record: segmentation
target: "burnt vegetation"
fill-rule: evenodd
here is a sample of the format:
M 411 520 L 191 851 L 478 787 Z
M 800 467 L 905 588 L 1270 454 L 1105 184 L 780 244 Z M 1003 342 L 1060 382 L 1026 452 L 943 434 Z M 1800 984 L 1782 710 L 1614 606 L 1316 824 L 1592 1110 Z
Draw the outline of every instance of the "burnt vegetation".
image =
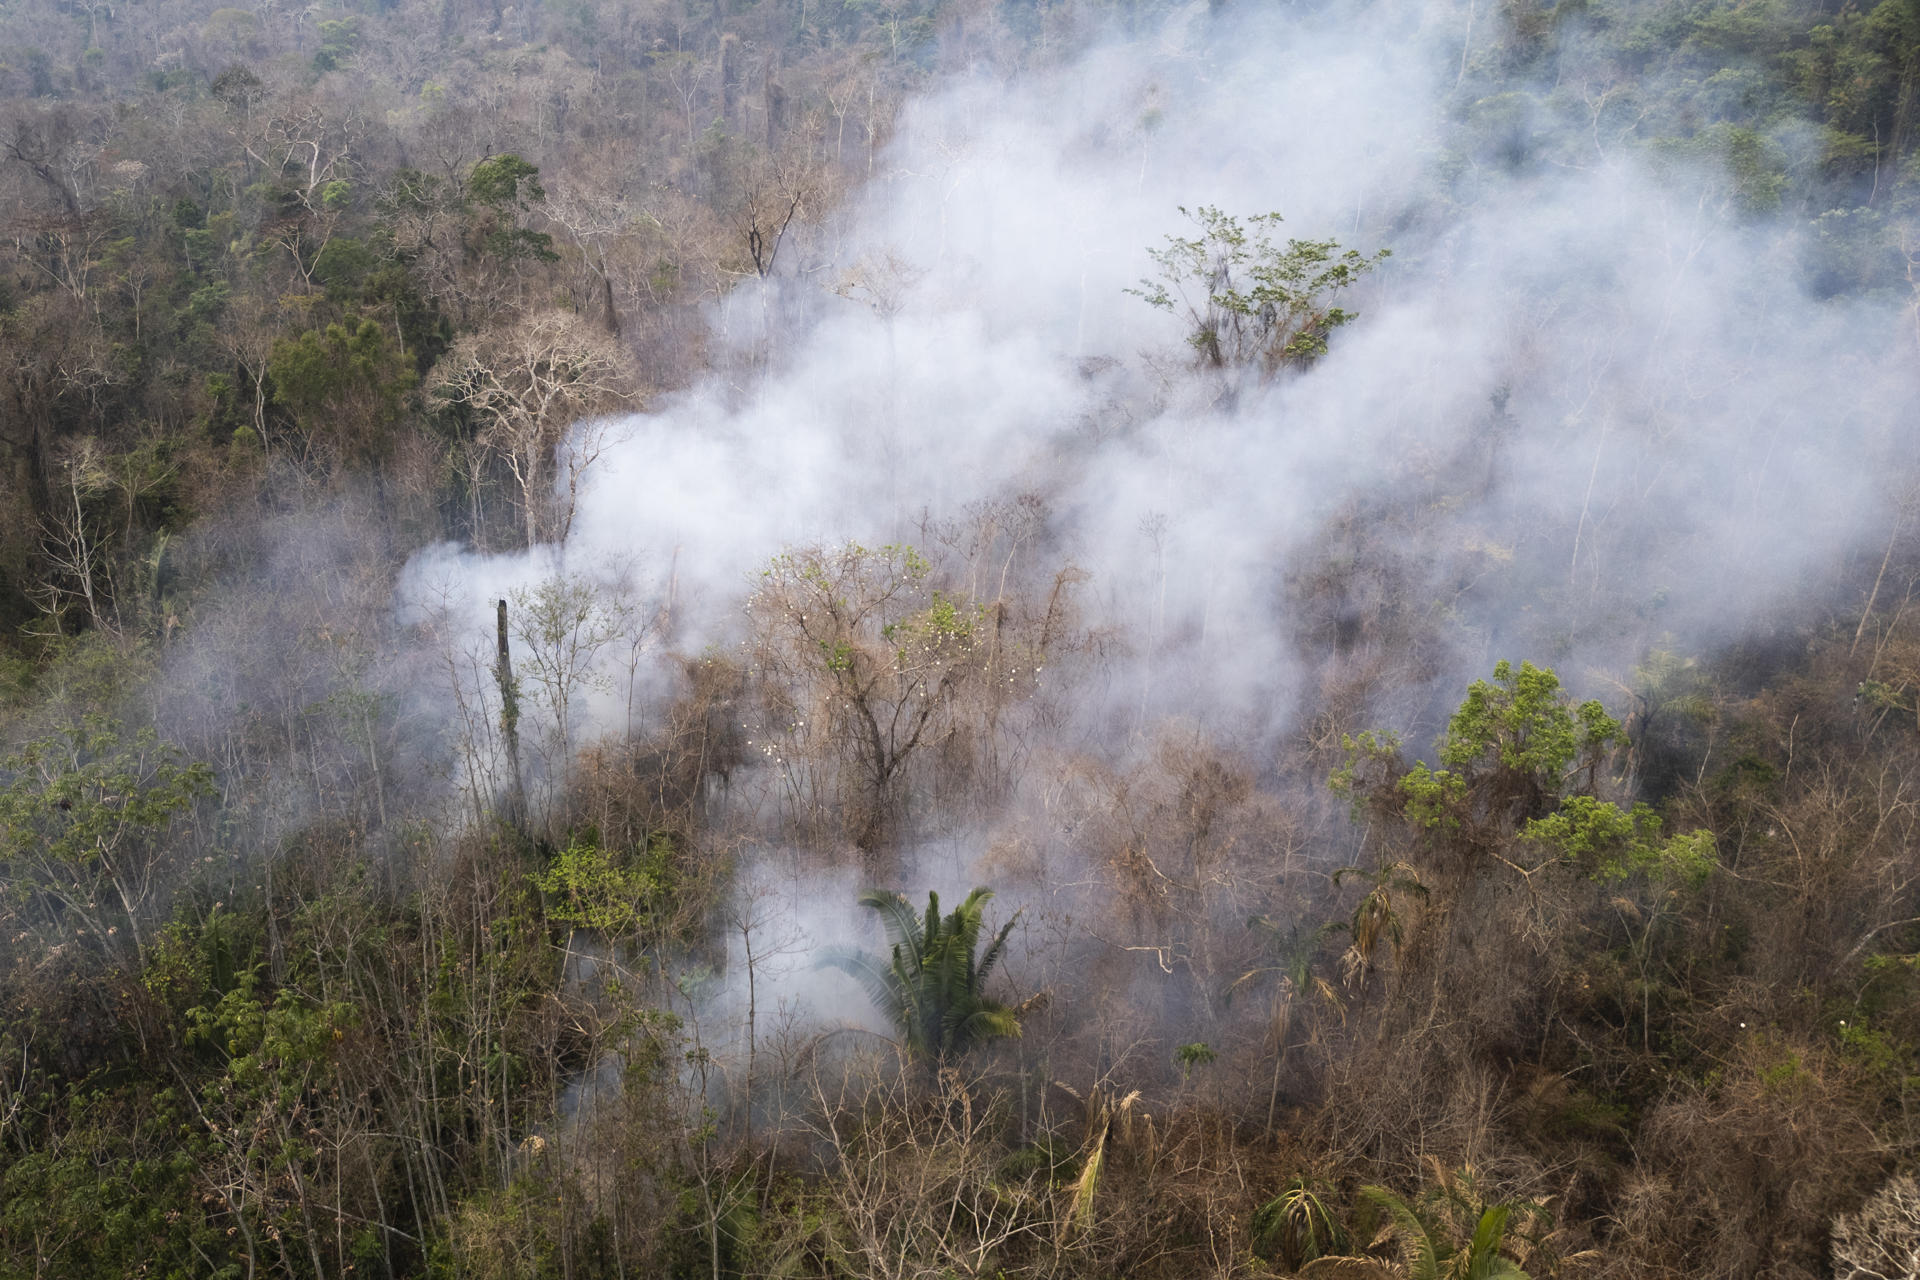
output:
M 306 10 L 17 0 L 0 8 L 0 1277 L 499 1277 L 1883 1277 L 1920 1275 L 1920 526 L 1912 501 L 1747 633 L 1676 640 L 1645 585 L 1621 577 L 1666 531 L 1652 499 L 1605 529 L 1506 492 L 1513 450 L 1554 431 L 1496 385 L 1450 455 L 1412 447 L 1375 494 L 1326 507 L 1253 604 L 1271 649 L 1217 621 L 1165 623 L 1164 521 L 1142 523 L 1142 575 L 1162 601 L 1119 626 L 1047 483 L 907 519 L 898 542 L 768 547 L 724 634 L 687 625 L 694 584 L 577 562 L 510 596 L 497 654 L 490 619 L 392 605 L 407 558 L 438 542 L 496 554 L 561 545 L 627 413 L 708 376 L 748 382 L 773 356 L 710 331 L 718 303 L 767 279 L 894 311 L 913 282 L 891 261 L 829 271 L 853 189 L 874 175 L 907 97 L 948 71 L 1045 72 L 1095 33 L 1150 31 L 1170 7 L 1145 0 L 320 5 Z M 1436 207 L 1606 133 L 1728 223 L 1791 222 L 1810 293 L 1914 308 L 1920 12 L 1913 4 L 1514 3 L 1460 51 Z M 1188 385 L 1225 411 L 1248 389 L 1299 376 L 1359 328 L 1386 255 L 1284 236 L 1277 214 L 1204 208 L 1141 259 L 1143 298 L 1190 330 L 1073 449 L 1094 452 Z M 1191 711 L 1195 652 L 1296 670 L 1285 707 L 1232 716 Z M 880 940 L 836 952 L 805 932 L 800 901 Z M 1458 514 L 1498 494 L 1504 532 Z

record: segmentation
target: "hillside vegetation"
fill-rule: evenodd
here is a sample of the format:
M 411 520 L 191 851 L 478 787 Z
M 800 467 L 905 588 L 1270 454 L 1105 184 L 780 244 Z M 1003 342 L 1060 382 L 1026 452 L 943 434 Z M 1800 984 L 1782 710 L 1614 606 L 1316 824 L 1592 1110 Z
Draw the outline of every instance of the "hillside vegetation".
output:
M 1244 0 L 666 0 L 220 7 L 188 1 L 0 0 L 0 1277 L 395 1277 L 1900 1277 L 1920 1270 L 1920 416 L 1920 1 L 1654 0 L 1407 6 L 1406 29 L 1440 50 L 1442 109 L 1421 135 L 1417 194 L 1322 228 L 1167 190 L 1163 231 L 1081 315 L 1169 325 L 1158 348 L 1070 351 L 1006 397 L 1067 385 L 1094 408 L 1033 446 L 1019 485 L 911 495 L 862 542 L 784 531 L 737 581 L 676 546 L 588 555 L 594 484 L 670 462 L 630 437 L 628 413 L 746 406 L 842 307 L 883 335 L 853 358 L 876 419 L 931 435 L 898 370 L 918 361 L 982 383 L 964 344 L 1012 304 L 984 296 L 930 349 L 903 325 L 956 232 L 928 220 L 898 260 L 860 239 L 888 185 L 921 176 L 896 144 L 927 97 L 962 79 L 1013 95 L 1099 48 L 1171 48 L 1138 117 L 1067 139 L 1059 171 L 1154 136 L 1184 77 L 1228 84 Z M 1790 358 L 1749 345 L 1735 373 L 1701 360 L 1657 385 L 1596 337 L 1586 401 L 1632 380 L 1617 419 L 1553 413 L 1529 387 L 1579 288 L 1512 298 L 1515 358 L 1440 435 L 1414 421 L 1377 476 L 1294 514 L 1277 477 L 1322 455 L 1250 453 L 1222 469 L 1274 477 L 1293 541 L 1191 613 L 1175 527 L 1116 481 L 1091 502 L 1066 473 L 1152 477 L 1151 423 L 1203 453 L 1300 388 L 1345 378 L 1370 422 L 1418 397 L 1339 363 L 1407 281 L 1474 275 L 1449 227 L 1559 173 L 1641 173 L 1675 214 L 1759 246 L 1751 269 L 1805 305 L 1785 319 L 1830 361 L 1832 421 L 1780 423 L 1743 401 L 1739 456 L 1701 458 L 1760 531 L 1840 481 L 1862 523 L 1808 551 L 1699 552 L 1660 449 Z M 1668 309 L 1613 318 L 1658 349 L 1693 337 L 1673 288 Z M 1105 501 L 1130 522 L 1127 576 L 1093 570 Z M 446 563 L 497 590 L 428 608 L 425 565 Z M 938 442 L 874 430 L 869 452 L 889 478 Z M 1515 482 L 1569 456 L 1570 503 Z M 1771 557 L 1784 565 L 1758 604 L 1730 600 Z M 1593 434 L 1635 455 L 1616 493 Z M 1322 35 L 1348 19 L 1331 4 L 1286 12 Z M 1879 326 L 1835 349 L 1827 326 L 1865 315 Z M 805 438 L 803 395 L 774 424 Z

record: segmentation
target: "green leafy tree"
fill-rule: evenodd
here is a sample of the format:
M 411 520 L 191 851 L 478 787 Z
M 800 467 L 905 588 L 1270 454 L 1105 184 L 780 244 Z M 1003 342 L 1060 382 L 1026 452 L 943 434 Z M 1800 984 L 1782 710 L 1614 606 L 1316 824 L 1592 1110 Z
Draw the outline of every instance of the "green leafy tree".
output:
M 351 460 L 370 461 L 386 455 L 408 394 L 419 381 L 409 361 L 376 321 L 362 320 L 304 332 L 294 338 L 275 339 L 267 367 L 276 402 L 292 413 L 313 440 L 335 449 Z
M 1716 864 L 1712 834 L 1703 829 L 1662 837 L 1663 821 L 1644 803 L 1635 803 L 1630 810 L 1588 795 L 1571 795 L 1553 814 L 1529 822 L 1522 830 L 1523 838 L 1547 846 L 1600 880 L 1621 880 L 1638 873 L 1661 881 L 1676 880 L 1697 886 L 1709 876 Z
M 1491 850 L 1516 835 L 1601 880 L 1619 880 L 1635 874 L 1698 885 L 1716 865 L 1711 834 L 1703 829 L 1662 837 L 1662 820 L 1645 803 L 1626 808 L 1595 795 L 1610 751 L 1625 741 L 1624 730 L 1595 699 L 1572 705 L 1553 670 L 1500 661 L 1492 681 L 1476 681 L 1451 719 L 1437 750 L 1438 769 L 1419 761 L 1405 768 L 1396 736 L 1370 731 L 1344 739 L 1348 759 L 1329 781 L 1334 790 L 1399 815 L 1414 828 Z
M 321 21 L 318 25 L 320 46 L 312 61 L 315 70 L 321 72 L 340 70 L 349 61 L 361 38 L 358 17 L 349 16 L 345 18 Z
M 538 180 L 539 168 L 516 154 L 506 153 L 477 162 L 469 172 L 465 191 L 476 213 L 471 244 L 476 250 L 501 259 L 525 258 L 550 263 L 558 260 L 551 235 L 519 225 L 520 216 L 546 200 L 546 191 Z
M 577 928 L 591 928 L 614 940 L 633 934 L 652 916 L 663 887 L 666 847 L 662 836 L 651 845 L 645 859 L 619 860 L 593 842 L 576 839 L 559 852 L 546 870 L 530 877 L 547 899 L 547 915 Z
M 1244 222 L 1212 206 L 1179 211 L 1197 226 L 1196 237 L 1168 236 L 1165 248 L 1147 250 L 1158 271 L 1130 292 L 1158 309 L 1183 317 L 1190 326 L 1188 340 L 1206 365 L 1216 368 L 1256 367 L 1270 374 L 1285 364 L 1306 364 L 1326 352 L 1330 332 L 1358 317 L 1331 301 L 1391 254 L 1384 249 L 1369 258 L 1356 250 L 1342 251 L 1337 241 L 1289 239 L 1283 249 L 1272 238 L 1282 219 L 1278 212 L 1251 216 Z
M 289 987 L 270 994 L 263 990 L 258 970 L 249 970 L 216 1002 L 187 1011 L 187 1039 L 221 1061 L 221 1071 L 206 1083 L 193 1107 L 202 1126 L 215 1133 L 246 1134 L 246 1141 L 226 1144 L 217 1160 L 203 1167 L 221 1200 L 254 1254 L 260 1236 L 272 1242 L 290 1275 L 299 1263 L 309 1263 L 315 1276 L 338 1272 L 322 1258 L 324 1235 L 316 1228 L 330 1208 L 318 1193 L 326 1172 L 325 1136 L 332 1124 L 329 1112 L 339 1097 L 341 1043 L 360 1021 L 355 1006 L 343 1001 L 316 1001 Z
M 1569 786 L 1583 777 L 1589 791 L 1593 789 L 1608 748 L 1621 739 L 1621 728 L 1595 699 L 1571 706 L 1553 670 L 1503 661 L 1496 664 L 1493 681 L 1476 680 L 1452 717 L 1437 750 L 1438 769 L 1420 761 L 1403 770 L 1398 737 L 1374 730 L 1344 739 L 1347 761 L 1330 779 L 1335 791 L 1397 809 L 1412 826 L 1441 833 L 1507 828 L 1550 811 Z
M 885 957 L 863 952 L 835 951 L 821 961 L 859 979 L 876 1005 L 896 1027 L 899 1045 L 911 1056 L 931 1062 L 943 1062 L 989 1040 L 1020 1035 L 1018 1012 L 986 995 L 986 982 L 1004 953 L 1006 939 L 1019 915 L 1009 920 L 981 951 L 982 916 L 992 891 L 975 888 L 958 908 L 942 917 L 937 893 L 930 892 L 924 919 L 915 912 L 901 893 L 878 890 L 863 892 L 857 902 L 880 915 L 892 946 Z

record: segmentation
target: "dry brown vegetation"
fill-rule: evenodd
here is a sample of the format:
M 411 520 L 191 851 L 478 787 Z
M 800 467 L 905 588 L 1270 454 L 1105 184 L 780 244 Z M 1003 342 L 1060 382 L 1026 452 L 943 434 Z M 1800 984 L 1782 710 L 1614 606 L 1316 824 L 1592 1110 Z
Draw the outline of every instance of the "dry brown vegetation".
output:
M 1322 510 L 1253 608 L 1295 680 L 1277 706 L 1188 709 L 1230 646 L 1105 609 L 1046 482 L 917 520 L 901 544 L 771 546 L 730 636 L 694 635 L 674 574 L 657 591 L 627 565 L 575 565 L 509 596 L 510 678 L 459 616 L 393 609 L 399 567 L 429 543 L 504 553 L 563 542 L 617 411 L 710 374 L 745 383 L 775 366 L 782 323 L 716 342 L 706 326 L 741 282 L 802 278 L 890 317 L 907 304 L 914 269 L 884 252 L 840 259 L 849 194 L 874 174 L 904 97 L 940 70 L 1046 66 L 1098 25 L 1145 22 L 1157 4 L 798 0 L 254 9 L 24 1 L 0 7 L 0 1237 L 0 1276 L 1097 1278 L 1318 1277 L 1465 1276 L 1858 1278 L 1917 1274 L 1920 1137 L 1920 547 L 1909 510 L 1746 634 L 1675 651 L 1632 568 L 1667 528 L 1649 500 L 1599 534 L 1517 496 L 1507 543 L 1456 514 L 1502 489 L 1521 432 L 1502 389 L 1456 451 L 1416 441 L 1372 495 Z M 1872 184 L 1860 225 L 1904 235 L 1918 38 L 1894 0 L 1876 10 L 1640 12 L 1604 70 L 1625 77 L 1678 27 L 1806 105 L 1826 143 L 1819 192 Z M 941 1058 L 909 1053 L 848 985 L 826 988 L 805 930 L 856 921 L 855 889 L 952 890 L 956 875 L 990 883 L 1012 945 L 988 992 L 1022 1029 Z M 1511 642 L 1605 704 L 1548 763 L 1505 757 L 1573 706 L 1559 684 L 1520 721 L 1486 714 L 1495 650 Z M 1475 79 L 1489 99 L 1543 56 L 1550 14 L 1509 4 Z M 1113 392 L 1065 449 L 1105 448 L 1176 395 L 1193 370 L 1160 360 L 1151 392 Z M 1870 243 L 1828 239 L 1819 288 L 1881 288 Z M 1589 635 L 1630 669 L 1580 669 Z

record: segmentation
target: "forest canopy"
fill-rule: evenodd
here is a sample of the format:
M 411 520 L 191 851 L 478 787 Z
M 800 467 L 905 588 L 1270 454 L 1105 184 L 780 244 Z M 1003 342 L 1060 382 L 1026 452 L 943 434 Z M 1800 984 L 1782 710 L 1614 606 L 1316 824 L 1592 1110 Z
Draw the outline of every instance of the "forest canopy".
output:
M 4 0 L 0 34 L 0 1276 L 416 1277 L 1891 1277 L 1917 1274 L 1920 1067 L 1920 402 L 1920 6 L 1763 0 L 1314 0 L 806 0 L 270 5 Z

